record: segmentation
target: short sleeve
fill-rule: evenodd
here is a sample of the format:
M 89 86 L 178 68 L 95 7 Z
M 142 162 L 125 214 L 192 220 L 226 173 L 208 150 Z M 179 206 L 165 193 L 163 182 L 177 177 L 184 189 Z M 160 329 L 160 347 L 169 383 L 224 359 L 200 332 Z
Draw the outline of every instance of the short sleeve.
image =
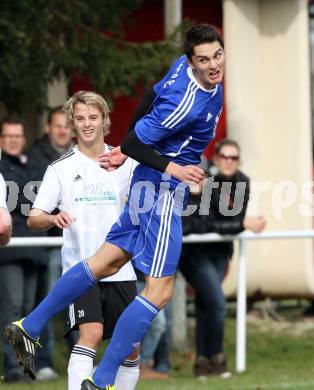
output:
M 39 209 L 44 211 L 50 213 L 59 205 L 61 197 L 61 184 L 58 177 L 56 172 L 53 166 L 49 165 L 45 173 L 42 183 L 40 187 L 34 203 L 33 208 Z
M 140 140 L 142 142 L 149 145 L 153 145 L 157 142 L 167 138 L 177 132 L 190 126 L 194 119 L 196 93 L 196 89 L 191 88 L 181 93 L 182 96 L 176 96 L 176 100 L 171 94 L 171 91 L 162 95 L 159 99 L 153 110 L 136 123 L 135 130 L 137 136 Z
M 6 194 L 6 184 L 2 175 L 0 173 L 0 207 L 6 209 L 7 211 Z

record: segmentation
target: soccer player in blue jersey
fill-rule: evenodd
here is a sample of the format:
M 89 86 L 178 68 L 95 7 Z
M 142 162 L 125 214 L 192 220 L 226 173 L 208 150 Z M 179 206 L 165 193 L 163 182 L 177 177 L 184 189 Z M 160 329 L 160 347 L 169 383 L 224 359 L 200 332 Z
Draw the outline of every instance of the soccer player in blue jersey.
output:
M 180 255 L 182 240 L 181 211 L 187 200 L 188 193 L 186 183 L 198 183 L 204 179 L 204 172 L 197 165 L 200 161 L 200 156 L 214 135 L 222 107 L 222 84 L 224 61 L 223 40 L 215 28 L 209 25 L 202 24 L 193 27 L 187 31 L 184 44 L 185 54 L 176 61 L 167 74 L 145 97 L 140 106 L 133 131 L 129 132 L 122 145 L 107 157 L 106 166 L 110 169 L 122 162 L 124 158 L 121 153 L 134 158 L 140 162 L 133 175 L 129 200 L 117 223 L 113 226 L 104 243 L 95 255 L 74 266 L 59 279 L 51 293 L 25 319 L 17 321 L 6 328 L 6 333 L 14 346 L 26 374 L 34 377 L 34 354 L 39 335 L 43 327 L 51 317 L 82 295 L 100 279 L 116 273 L 129 260 L 147 276 L 146 287 L 123 312 L 116 326 L 110 343 L 103 358 L 93 376 L 83 381 L 81 390 L 109 389 L 113 386 L 117 370 L 121 363 L 141 341 L 150 326 L 152 320 L 171 298 L 174 278 Z

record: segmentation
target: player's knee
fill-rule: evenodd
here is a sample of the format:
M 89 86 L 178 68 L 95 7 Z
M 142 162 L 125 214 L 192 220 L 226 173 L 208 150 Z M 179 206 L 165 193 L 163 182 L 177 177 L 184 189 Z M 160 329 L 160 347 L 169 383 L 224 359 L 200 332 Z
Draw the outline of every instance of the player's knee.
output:
M 82 331 L 80 331 L 80 338 L 78 344 L 83 345 L 91 348 L 96 349 L 99 344 L 101 343 L 103 336 L 103 327 L 100 323 L 95 326 L 90 326 Z
M 169 290 L 165 291 L 161 298 L 161 302 L 159 306 L 160 308 L 161 309 L 165 307 L 169 302 L 171 300 L 172 294 L 172 290 Z
M 173 290 L 173 277 L 160 278 L 160 279 L 148 277 L 147 279 L 147 283 L 145 287 L 141 294 L 160 309 L 166 306 L 170 300 L 172 296 Z
M 169 290 L 167 289 L 163 291 L 158 291 L 156 290 L 152 292 L 151 290 L 147 297 L 150 302 L 151 302 L 155 305 L 160 309 L 164 308 L 169 302 L 172 296 L 172 290 Z
M 117 273 L 129 260 L 129 256 L 120 249 L 115 247 L 113 248 L 109 246 L 104 244 L 97 252 L 96 254 L 90 257 L 87 261 L 90 268 L 94 275 L 99 279 L 111 276 Z

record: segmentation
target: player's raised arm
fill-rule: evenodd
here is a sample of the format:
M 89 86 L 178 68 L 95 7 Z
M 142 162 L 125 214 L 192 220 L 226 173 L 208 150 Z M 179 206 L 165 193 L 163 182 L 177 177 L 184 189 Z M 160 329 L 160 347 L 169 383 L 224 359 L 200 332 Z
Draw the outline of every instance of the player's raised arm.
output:
M 184 166 L 171 162 L 166 158 L 158 154 L 151 146 L 140 141 L 135 132 L 130 132 L 127 136 L 121 146 L 121 152 L 136 160 L 157 170 L 161 172 L 166 172 L 175 177 L 180 181 L 184 181 L 198 183 L 204 179 L 204 171 L 198 167 L 190 165 Z

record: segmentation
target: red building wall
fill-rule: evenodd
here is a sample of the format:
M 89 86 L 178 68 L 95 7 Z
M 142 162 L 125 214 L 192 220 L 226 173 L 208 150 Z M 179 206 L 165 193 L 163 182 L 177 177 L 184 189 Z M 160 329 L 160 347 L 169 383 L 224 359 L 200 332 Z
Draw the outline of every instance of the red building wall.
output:
M 164 29 L 163 0 L 146 0 L 141 8 L 128 17 L 132 22 L 126 30 L 126 38 L 131 41 L 135 42 L 139 42 L 160 40 L 164 38 Z M 119 145 L 127 130 L 133 114 L 136 108 L 143 90 L 139 86 L 137 97 L 133 98 L 125 96 L 121 96 L 114 99 L 113 110 L 111 114 L 111 119 L 112 123 L 111 130 L 111 134 L 107 137 L 106 142 L 115 145 Z M 203 22 L 213 24 L 222 30 L 222 4 L 221 0 L 199 0 L 196 2 L 189 0 L 183 0 L 183 18 L 188 18 L 197 23 Z M 82 89 L 92 89 L 87 79 L 80 79 L 74 75 L 72 85 L 72 93 Z M 224 137 L 226 133 L 225 128 L 225 116 L 223 111 L 218 127 L 215 141 Z M 205 153 L 209 158 L 212 153 L 214 144 L 213 142 Z

